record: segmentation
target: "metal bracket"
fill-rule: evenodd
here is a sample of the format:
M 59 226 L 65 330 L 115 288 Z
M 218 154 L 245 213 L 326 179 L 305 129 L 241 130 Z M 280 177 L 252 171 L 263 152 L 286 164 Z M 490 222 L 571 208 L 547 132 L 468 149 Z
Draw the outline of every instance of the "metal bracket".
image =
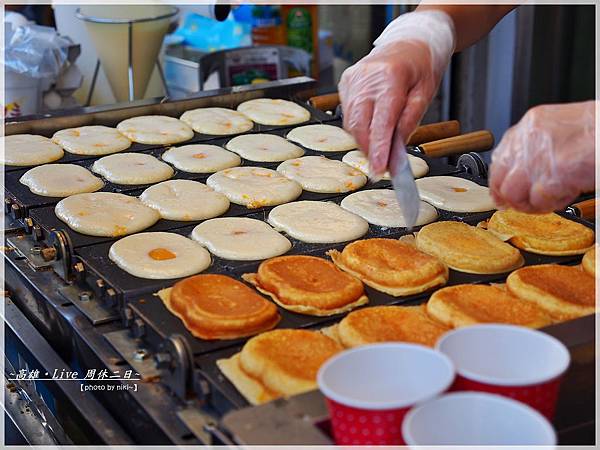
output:
M 215 444 L 236 445 L 223 431 L 219 429 L 214 417 L 203 411 L 198 407 L 191 406 L 181 410 L 176 413 L 179 418 L 187 427 L 194 436 L 201 441 L 203 445 L 213 445 Z M 219 442 L 214 442 L 215 438 Z
M 120 316 L 118 311 L 112 308 L 108 308 L 102 304 L 92 291 L 83 290 L 79 287 L 70 285 L 58 289 L 59 292 L 64 298 L 72 303 L 91 321 L 93 325 L 98 325 L 118 320 Z
M 48 243 L 54 250 L 53 258 L 49 260 L 53 261 L 53 270 L 66 282 L 70 282 L 72 279 L 72 262 L 73 258 L 72 251 L 72 244 L 68 233 L 62 230 L 53 230 L 48 237 Z
M 160 375 L 151 353 L 146 349 L 140 346 L 138 341 L 131 336 L 129 330 L 117 330 L 119 331 L 108 332 L 103 335 L 105 338 L 114 348 L 141 377 L 145 381 L 151 381 L 157 379 Z
M 180 399 L 185 400 L 188 394 L 191 390 L 192 380 L 192 353 L 184 337 L 178 334 L 174 334 L 160 344 L 158 351 L 154 356 L 156 366 L 160 371 L 160 375 L 163 383 L 169 387 Z
M 9 246 L 15 249 L 18 254 L 27 260 L 28 265 L 35 271 L 48 270 L 52 268 L 52 263 L 44 259 L 42 252 L 43 247 L 33 242 L 28 236 L 21 234 L 18 235 L 7 237 L 6 241 Z
M 322 394 L 317 390 L 285 399 L 278 399 L 262 405 L 246 408 L 228 413 L 223 417 L 221 424 L 233 437 L 236 443 L 244 445 L 332 445 L 331 439 L 320 429 L 319 424 L 327 420 L 328 414 Z
M 487 178 L 488 171 L 486 163 L 483 160 L 480 155 L 474 152 L 470 152 L 462 155 L 458 158 L 457 165 L 458 168 L 464 170 L 468 173 L 479 178 Z

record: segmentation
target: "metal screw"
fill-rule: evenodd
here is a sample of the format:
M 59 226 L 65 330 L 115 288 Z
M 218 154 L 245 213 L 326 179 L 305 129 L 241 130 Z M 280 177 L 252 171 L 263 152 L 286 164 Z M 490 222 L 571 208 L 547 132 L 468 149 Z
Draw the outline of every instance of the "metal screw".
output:
M 91 293 L 88 291 L 84 291 L 80 293 L 78 297 L 80 301 L 90 301 L 91 299 Z
M 43 233 L 41 228 L 39 225 L 35 224 L 32 229 L 32 234 L 35 241 L 39 241 L 42 240 L 43 237 Z
M 13 218 L 14 219 L 18 219 L 21 217 L 21 213 L 20 208 L 18 204 L 12 204 L 11 207 L 11 215 Z
M 149 352 L 145 349 L 138 349 L 134 352 L 133 356 L 134 360 L 138 361 L 142 361 L 148 357 L 149 356 Z

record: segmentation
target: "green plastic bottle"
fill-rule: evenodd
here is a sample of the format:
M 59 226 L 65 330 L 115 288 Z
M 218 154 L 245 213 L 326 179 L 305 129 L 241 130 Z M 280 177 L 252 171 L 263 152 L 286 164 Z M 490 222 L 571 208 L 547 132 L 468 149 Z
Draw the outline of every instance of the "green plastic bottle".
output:
M 287 32 L 287 40 L 289 46 L 295 47 L 303 49 L 312 54 L 313 52 L 313 41 L 312 18 L 308 9 L 301 7 L 294 7 L 289 10 L 286 18 Z

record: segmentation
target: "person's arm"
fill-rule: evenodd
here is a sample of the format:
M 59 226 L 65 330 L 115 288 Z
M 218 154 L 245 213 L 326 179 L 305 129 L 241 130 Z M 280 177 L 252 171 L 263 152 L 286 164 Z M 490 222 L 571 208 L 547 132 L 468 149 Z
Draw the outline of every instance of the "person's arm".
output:
M 421 3 L 416 9 L 416 11 L 444 11 L 453 21 L 456 34 L 456 46 L 455 51 L 459 52 L 472 45 L 487 35 L 498 22 L 507 14 L 518 5 L 435 5 Z
M 388 166 L 390 152 L 397 152 L 399 161 L 407 158 L 404 143 L 420 122 L 437 89 L 453 53 L 480 38 L 514 6 L 480 5 L 453 6 L 449 5 L 421 5 L 416 11 L 402 15 L 390 23 L 375 42 L 371 53 L 344 72 L 338 87 L 344 113 L 344 126 L 356 139 L 360 149 L 368 155 L 371 177 L 383 174 Z

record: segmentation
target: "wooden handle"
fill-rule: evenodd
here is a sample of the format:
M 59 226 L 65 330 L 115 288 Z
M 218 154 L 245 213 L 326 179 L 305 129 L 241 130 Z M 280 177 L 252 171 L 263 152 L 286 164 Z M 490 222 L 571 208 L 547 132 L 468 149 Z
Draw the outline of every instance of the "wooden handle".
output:
M 336 91 L 335 93 L 327 94 L 311 97 L 308 101 L 311 106 L 322 111 L 334 111 L 340 103 L 340 99 L 339 95 Z
M 460 134 L 460 123 L 456 120 L 447 121 L 419 126 L 411 135 L 407 141 L 407 145 L 416 146 L 424 143 L 443 139 L 456 136 Z
M 441 157 L 466 153 L 471 152 L 482 152 L 491 149 L 494 143 L 494 138 L 492 133 L 487 130 L 482 130 L 431 142 L 424 143 L 418 146 L 423 153 L 430 157 Z
M 579 213 L 579 217 L 589 220 L 595 220 L 595 198 L 590 199 L 586 200 L 573 204 L 572 207 Z

